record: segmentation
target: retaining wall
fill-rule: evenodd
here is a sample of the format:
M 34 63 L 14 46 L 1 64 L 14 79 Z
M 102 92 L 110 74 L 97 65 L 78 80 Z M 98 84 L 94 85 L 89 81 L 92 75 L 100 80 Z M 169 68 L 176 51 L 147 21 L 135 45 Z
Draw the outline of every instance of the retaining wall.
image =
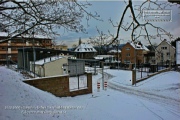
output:
M 85 89 L 78 90 L 74 91 L 70 91 L 69 82 L 69 77 L 68 75 L 60 76 L 56 76 L 46 77 L 31 79 L 25 80 L 24 82 L 35 87 L 44 91 L 50 92 L 50 93 L 54 94 L 54 95 L 59 97 L 74 96 L 86 94 L 92 93 L 92 74 L 90 73 L 85 74 L 87 75 L 87 88 Z

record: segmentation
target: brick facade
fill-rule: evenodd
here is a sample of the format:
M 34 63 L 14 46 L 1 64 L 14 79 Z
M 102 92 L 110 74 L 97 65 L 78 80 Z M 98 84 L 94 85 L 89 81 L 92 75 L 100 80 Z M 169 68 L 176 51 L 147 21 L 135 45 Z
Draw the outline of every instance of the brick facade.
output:
M 136 52 L 135 49 L 130 43 L 128 43 L 122 48 L 121 52 L 122 50 L 121 55 L 121 59 L 122 63 L 129 63 L 127 64 L 131 63 L 135 63 L 135 59 L 136 59 L 136 63 L 139 64 L 144 63 L 144 57 L 143 50 L 141 49 L 136 49 Z
M 59 97 L 74 96 L 86 94 L 92 93 L 92 75 L 91 73 L 87 73 L 87 89 L 83 89 L 75 91 L 70 92 L 69 81 L 69 76 L 65 75 L 67 76 L 57 76 L 51 77 L 37 78 L 29 80 L 25 80 L 24 82 L 35 87 L 44 91 L 50 92 L 50 93 L 54 94 L 54 95 Z

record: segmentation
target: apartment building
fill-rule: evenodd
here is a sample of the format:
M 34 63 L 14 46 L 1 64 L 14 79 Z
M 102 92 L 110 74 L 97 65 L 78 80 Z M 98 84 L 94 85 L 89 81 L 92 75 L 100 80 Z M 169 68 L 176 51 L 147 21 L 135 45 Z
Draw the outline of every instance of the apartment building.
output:
M 132 63 L 133 65 L 134 63 L 139 64 L 144 63 L 144 54 L 147 54 L 148 50 L 149 51 L 147 47 L 146 47 L 140 42 L 134 42 L 136 43 L 131 42 L 127 42 L 123 47 L 121 51 L 121 59 L 122 63 L 128 64 Z
M 52 40 L 50 38 L 40 35 L 34 35 L 19 36 L 11 38 L 9 37 L 7 33 L 3 32 L 0 32 L 0 64 L 7 64 L 7 62 L 12 62 L 17 63 L 18 51 L 19 48 L 32 48 L 34 45 L 34 47 L 43 48 L 51 48 L 52 46 Z

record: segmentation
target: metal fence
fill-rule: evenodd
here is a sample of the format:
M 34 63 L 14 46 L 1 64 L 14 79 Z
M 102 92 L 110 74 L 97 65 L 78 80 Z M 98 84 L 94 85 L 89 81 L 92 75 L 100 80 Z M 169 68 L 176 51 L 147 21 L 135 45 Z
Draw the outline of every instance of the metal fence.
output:
M 147 77 L 149 75 L 154 73 L 165 69 L 169 67 L 169 65 L 158 64 L 154 65 L 145 65 L 143 64 L 136 67 L 136 78 L 137 80 L 140 79 Z

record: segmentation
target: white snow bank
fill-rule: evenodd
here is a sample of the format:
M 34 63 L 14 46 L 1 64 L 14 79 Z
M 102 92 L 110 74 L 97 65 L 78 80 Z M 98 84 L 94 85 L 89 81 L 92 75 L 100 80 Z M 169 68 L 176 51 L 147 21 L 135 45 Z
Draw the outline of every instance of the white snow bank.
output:
M 168 105 L 165 106 L 160 104 L 153 103 L 152 101 L 143 100 L 136 96 L 131 96 L 121 92 L 109 89 L 105 91 L 101 89 L 100 92 L 95 91 L 96 87 L 96 82 L 98 78 L 99 80 L 100 75 L 96 75 L 93 79 L 93 94 L 84 95 L 73 97 L 66 97 L 60 98 L 53 95 L 44 91 L 37 89 L 22 82 L 23 76 L 17 73 L 6 68 L 0 66 L 0 120 L 24 120 L 22 119 L 31 120 L 57 120 L 61 119 L 66 120 L 96 120 L 94 119 L 101 120 L 120 120 L 124 119 L 129 120 L 157 120 L 161 119 L 168 120 L 180 120 L 180 112 L 176 109 L 172 107 L 170 109 Z M 122 73 L 119 71 L 110 71 L 113 73 Z M 129 73 L 124 72 L 124 76 L 129 76 Z

